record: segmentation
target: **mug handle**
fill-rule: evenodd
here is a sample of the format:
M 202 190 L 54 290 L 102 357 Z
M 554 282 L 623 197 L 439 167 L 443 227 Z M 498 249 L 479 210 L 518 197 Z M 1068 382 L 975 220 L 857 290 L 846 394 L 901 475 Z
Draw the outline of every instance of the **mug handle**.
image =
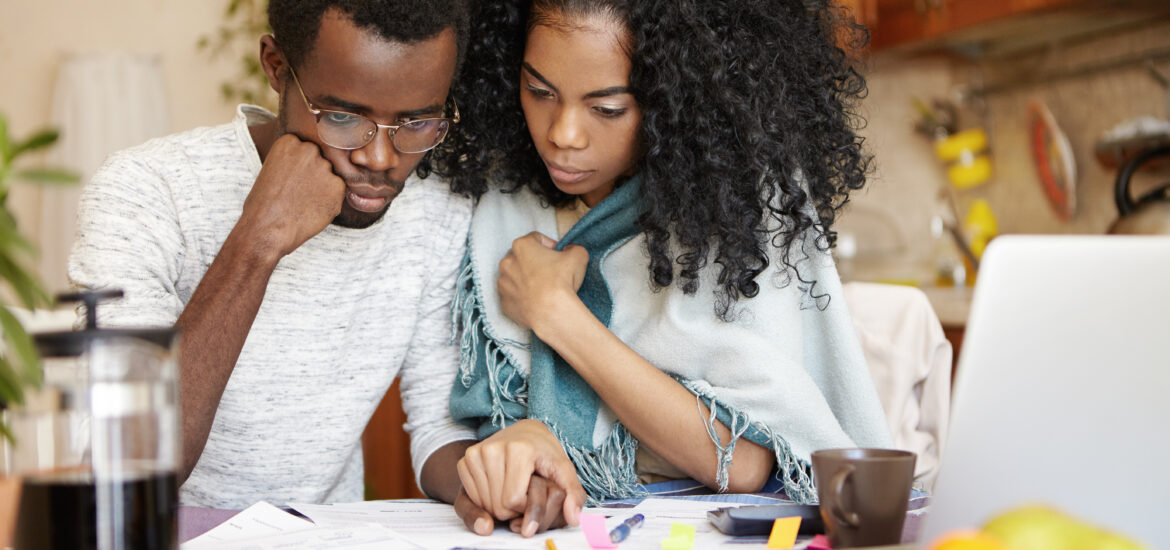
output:
M 831 480 L 832 493 L 834 497 L 830 506 L 831 512 L 838 522 L 845 524 L 851 527 L 858 527 L 861 521 L 859 515 L 854 512 L 846 512 L 842 506 L 842 502 L 844 486 L 848 478 L 854 473 L 855 469 L 853 465 L 847 465 L 836 473 Z

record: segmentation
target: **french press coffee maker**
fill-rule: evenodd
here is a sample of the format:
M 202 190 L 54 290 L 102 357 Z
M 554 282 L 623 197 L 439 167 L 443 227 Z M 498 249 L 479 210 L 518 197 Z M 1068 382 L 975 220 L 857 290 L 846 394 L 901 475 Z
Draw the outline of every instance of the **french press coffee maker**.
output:
M 82 301 L 86 304 L 87 322 L 83 330 L 36 334 L 34 339 L 43 359 L 44 386 L 28 396 L 22 409 L 8 411 L 11 426 L 17 439 L 9 454 L 9 469 L 21 478 L 21 487 L 14 542 L 14 550 L 67 549 L 119 550 L 171 550 L 177 548 L 177 471 L 180 447 L 177 372 L 177 341 L 174 329 L 99 329 L 96 322 L 98 300 L 122 297 L 122 291 L 99 291 L 60 296 L 60 301 Z

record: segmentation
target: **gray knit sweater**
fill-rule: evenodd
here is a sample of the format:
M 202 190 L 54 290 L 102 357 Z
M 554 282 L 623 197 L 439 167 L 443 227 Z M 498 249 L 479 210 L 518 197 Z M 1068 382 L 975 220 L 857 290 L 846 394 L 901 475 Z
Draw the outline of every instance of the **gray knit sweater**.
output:
M 452 441 L 475 438 L 472 432 L 450 421 L 447 402 L 459 361 L 458 349 L 450 343 L 450 305 L 470 217 L 471 203 L 450 193 L 444 181 L 411 179 L 380 222 L 361 230 L 330 226 L 279 262 L 237 363 L 224 392 L 203 454 L 180 494 L 184 505 L 241 509 L 261 499 L 276 503 L 352 501 L 363 499 L 363 467 L 360 436 L 376 406 L 397 375 L 402 377 L 401 389 L 416 476 L 431 452 Z M 78 238 L 68 263 L 71 282 L 82 288 L 118 287 L 126 296 L 99 309 L 103 326 L 169 326 L 175 322 L 242 212 L 243 203 L 262 166 L 247 127 L 272 118 L 271 112 L 242 105 L 233 123 L 171 135 L 113 155 L 83 191 Z

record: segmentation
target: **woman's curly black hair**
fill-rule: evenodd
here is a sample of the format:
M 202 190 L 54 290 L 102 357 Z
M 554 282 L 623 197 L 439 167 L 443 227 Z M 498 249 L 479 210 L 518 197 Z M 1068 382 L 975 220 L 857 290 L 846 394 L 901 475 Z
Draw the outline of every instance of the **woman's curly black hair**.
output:
M 639 161 L 644 209 L 637 226 L 647 236 L 651 280 L 660 288 L 677 281 L 687 294 L 697 291 L 700 271 L 712 260 L 719 265 L 716 313 L 727 319 L 736 300 L 758 294 L 757 277 L 774 261 L 795 269 L 789 253 L 794 243 L 799 248 L 810 230 L 816 247 L 826 251 L 836 240 L 830 225 L 851 192 L 864 186 L 870 160 L 856 131 L 864 121 L 853 111 L 867 89 L 847 51 L 858 51 L 869 38 L 864 28 L 850 20 L 847 12 L 825 0 L 506 0 L 475 3 L 466 63 L 455 88 L 465 119 L 436 154 L 436 172 L 451 179 L 454 191 L 477 196 L 495 182 L 526 186 L 553 206 L 573 200 L 554 187 L 528 133 L 520 104 L 520 70 L 527 28 L 532 14 L 602 15 L 618 19 L 628 28 L 631 63 L 630 88 L 643 113 L 640 136 L 645 152 Z

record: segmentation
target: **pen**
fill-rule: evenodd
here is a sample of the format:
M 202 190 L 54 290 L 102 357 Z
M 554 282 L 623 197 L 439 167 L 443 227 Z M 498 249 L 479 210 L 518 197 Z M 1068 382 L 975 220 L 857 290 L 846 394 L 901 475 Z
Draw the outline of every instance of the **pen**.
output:
M 554 543 L 553 539 L 549 538 L 550 539 L 546 539 L 546 546 L 547 550 L 557 550 L 557 548 L 555 544 Z
M 610 537 L 612 542 L 617 543 L 622 541 L 627 538 L 633 528 L 640 527 L 644 520 L 644 516 L 640 513 L 632 516 L 610 531 Z

